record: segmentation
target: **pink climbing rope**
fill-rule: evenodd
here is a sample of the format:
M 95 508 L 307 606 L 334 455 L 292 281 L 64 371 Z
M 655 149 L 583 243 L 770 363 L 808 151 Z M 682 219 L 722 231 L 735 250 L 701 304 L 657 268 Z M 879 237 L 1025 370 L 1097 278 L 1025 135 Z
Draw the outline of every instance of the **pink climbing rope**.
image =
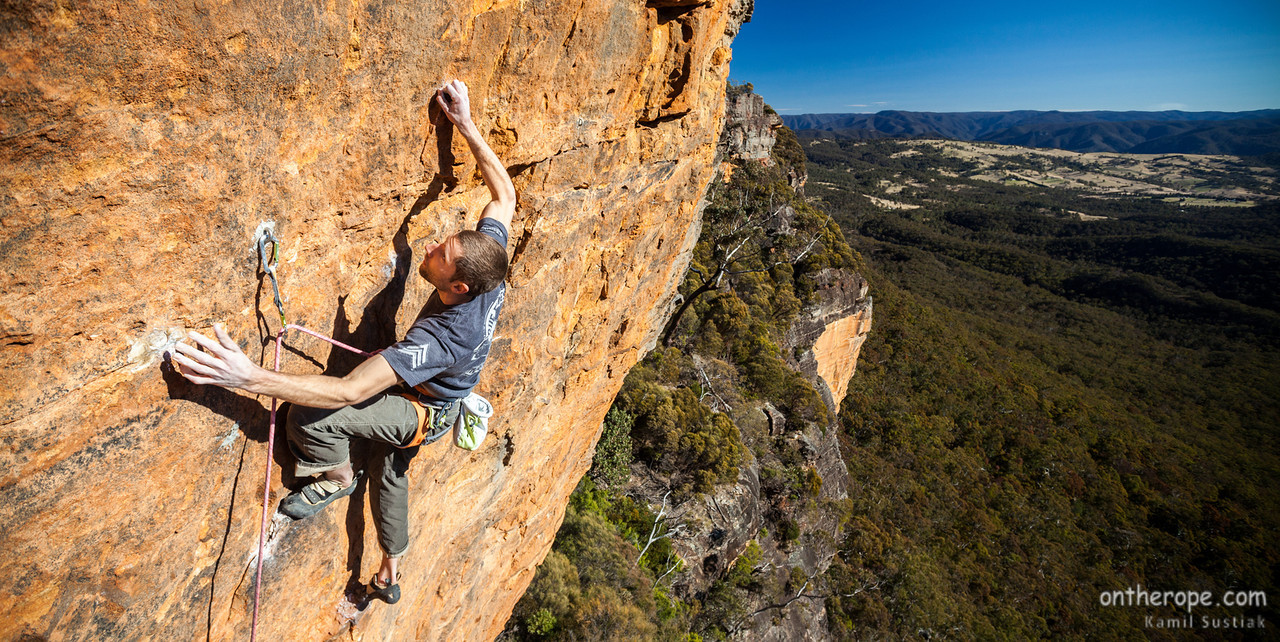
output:
M 297 325 L 293 324 L 289 324 L 284 327 L 287 329 L 294 329 L 323 340 L 351 352 L 367 357 L 372 357 L 375 353 L 367 352 L 338 341 Z M 277 344 L 277 353 L 280 347 Z M 279 360 L 277 355 L 277 362 Z
M 264 494 L 257 559 L 257 565 L 255 581 L 253 617 L 251 635 L 251 642 L 256 639 L 261 587 L 261 579 L 264 556 L 265 540 L 270 504 L 271 473 L 278 400 L 274 396 L 271 405 L 264 479 Z M 285 324 L 275 337 L 275 350 L 274 371 L 280 372 L 282 342 L 287 330 L 294 329 L 325 341 L 351 352 L 367 357 L 374 355 L 295 324 Z

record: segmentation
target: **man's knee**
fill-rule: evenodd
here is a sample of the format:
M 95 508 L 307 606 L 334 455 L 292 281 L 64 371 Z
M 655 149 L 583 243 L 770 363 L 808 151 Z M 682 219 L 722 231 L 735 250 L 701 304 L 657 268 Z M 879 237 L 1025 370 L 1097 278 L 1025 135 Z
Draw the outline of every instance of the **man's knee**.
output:
M 314 408 L 294 404 L 290 404 L 287 412 L 285 426 L 289 434 L 295 434 L 304 429 L 320 423 L 333 411 L 328 409 Z

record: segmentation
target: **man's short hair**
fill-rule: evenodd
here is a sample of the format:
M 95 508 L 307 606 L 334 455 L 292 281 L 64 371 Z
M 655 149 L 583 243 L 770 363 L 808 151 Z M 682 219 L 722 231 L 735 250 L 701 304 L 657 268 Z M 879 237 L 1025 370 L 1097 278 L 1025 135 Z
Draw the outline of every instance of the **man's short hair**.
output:
M 485 233 L 474 230 L 463 230 L 456 235 L 461 246 L 461 256 L 457 258 L 454 265 L 455 269 L 454 280 L 464 282 L 468 287 L 468 295 L 477 296 L 495 289 L 505 279 L 508 268 L 508 258 L 505 248 L 497 241 Z

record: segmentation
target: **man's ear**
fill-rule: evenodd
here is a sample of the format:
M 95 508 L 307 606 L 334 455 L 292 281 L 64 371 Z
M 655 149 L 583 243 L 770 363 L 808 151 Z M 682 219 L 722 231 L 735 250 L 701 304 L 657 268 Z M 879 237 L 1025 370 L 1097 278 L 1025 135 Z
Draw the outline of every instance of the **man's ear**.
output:
M 469 287 L 466 283 L 459 280 L 455 280 L 450 283 L 450 290 L 456 295 L 466 295 L 469 291 Z

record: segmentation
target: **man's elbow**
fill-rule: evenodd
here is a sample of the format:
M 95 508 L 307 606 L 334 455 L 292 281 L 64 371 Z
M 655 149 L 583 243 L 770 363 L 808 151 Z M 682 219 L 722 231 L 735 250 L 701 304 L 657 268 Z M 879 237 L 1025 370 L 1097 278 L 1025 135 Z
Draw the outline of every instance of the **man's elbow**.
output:
M 513 192 L 509 198 L 501 198 L 497 195 L 484 209 L 481 215 L 484 218 L 491 218 L 500 221 L 503 225 L 509 229 L 516 209 L 516 198 Z
M 368 399 L 371 395 L 356 392 L 344 393 L 340 398 L 336 407 L 339 408 L 356 405 Z
M 337 408 L 358 404 L 372 397 L 380 391 L 371 388 L 363 382 L 358 380 L 346 380 L 339 389 L 337 397 L 338 405 L 334 406 Z
M 512 184 L 508 183 L 506 185 L 500 186 L 495 190 L 494 200 L 499 206 L 507 209 L 514 213 L 518 200 L 518 196 Z
M 382 355 L 375 355 L 367 360 L 346 376 L 341 378 L 337 387 L 338 396 L 344 401 L 344 405 L 352 405 L 360 403 L 395 385 L 399 380 L 393 369 Z

